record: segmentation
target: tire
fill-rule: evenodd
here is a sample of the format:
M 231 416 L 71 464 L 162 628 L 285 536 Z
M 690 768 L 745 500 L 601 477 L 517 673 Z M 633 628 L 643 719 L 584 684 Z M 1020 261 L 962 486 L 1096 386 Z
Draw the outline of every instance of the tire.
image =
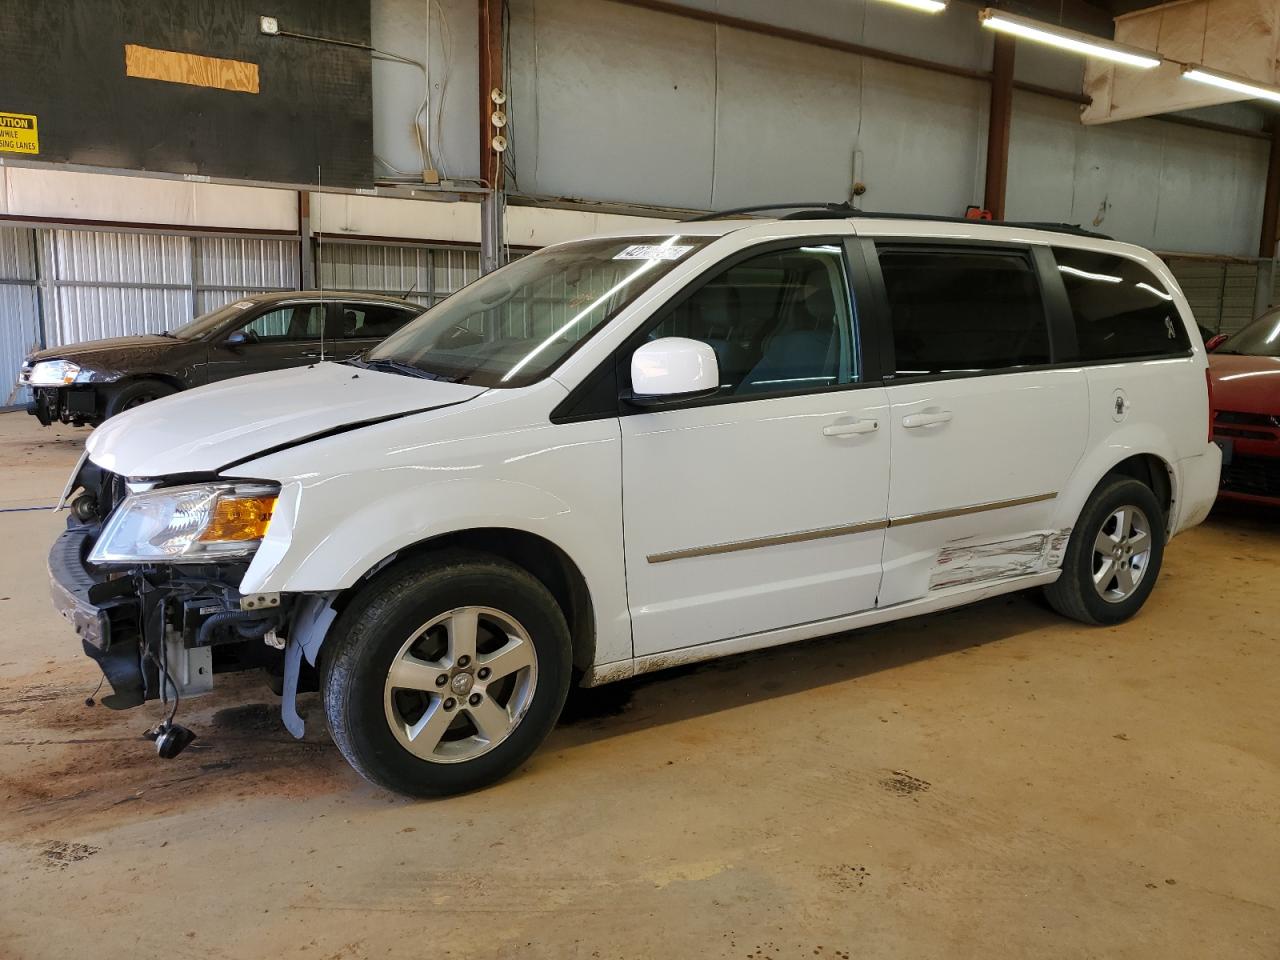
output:
M 522 568 L 483 553 L 452 552 L 435 555 L 412 567 L 391 568 L 364 589 L 339 617 L 321 655 L 321 691 L 332 738 L 351 766 L 373 784 L 414 798 L 469 792 L 496 782 L 520 766 L 552 731 L 564 704 L 571 679 L 572 640 L 562 611 L 545 586 Z M 475 614 L 473 654 L 466 654 L 467 622 Z M 531 659 L 528 663 L 498 677 L 499 671 Z M 414 684 L 404 688 L 391 679 L 394 666 L 396 679 Z M 502 735 L 503 718 L 511 725 Z
M 130 382 L 110 394 L 105 405 L 104 420 L 132 408 L 175 393 L 175 388 L 161 381 L 153 379 L 143 379 Z
M 1143 607 L 1160 573 L 1166 539 L 1164 512 L 1149 486 L 1129 477 L 1113 477 L 1100 484 L 1086 504 L 1071 535 L 1064 558 L 1061 578 L 1044 589 L 1049 603 L 1059 614 L 1093 626 L 1116 624 L 1131 618 Z M 1136 532 L 1145 527 L 1147 540 L 1136 537 Z

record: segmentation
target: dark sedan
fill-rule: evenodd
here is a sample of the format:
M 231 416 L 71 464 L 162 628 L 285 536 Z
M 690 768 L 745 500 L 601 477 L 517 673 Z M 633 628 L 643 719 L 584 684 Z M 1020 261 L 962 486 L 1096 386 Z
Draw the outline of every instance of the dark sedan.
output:
M 39 351 L 25 358 L 19 381 L 32 389 L 34 399 L 27 409 L 43 423 L 97 424 L 124 410 L 174 392 L 236 376 L 309 364 L 321 359 L 344 359 L 371 348 L 425 309 L 408 301 L 376 294 L 324 291 L 296 291 L 249 296 L 200 317 L 180 328 L 162 333 L 98 340 Z

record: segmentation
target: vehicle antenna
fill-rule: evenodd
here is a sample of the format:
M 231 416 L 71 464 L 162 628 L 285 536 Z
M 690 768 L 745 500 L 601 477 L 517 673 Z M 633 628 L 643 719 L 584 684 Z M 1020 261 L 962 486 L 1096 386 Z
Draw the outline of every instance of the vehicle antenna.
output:
M 321 166 L 318 162 L 316 179 L 317 187 L 317 199 L 321 201 L 317 206 L 318 222 L 316 233 L 317 251 L 315 274 L 317 290 L 323 292 L 323 212 Z M 329 319 L 329 309 L 322 297 L 320 303 L 322 309 L 320 343 L 320 363 L 325 362 L 325 334 Z

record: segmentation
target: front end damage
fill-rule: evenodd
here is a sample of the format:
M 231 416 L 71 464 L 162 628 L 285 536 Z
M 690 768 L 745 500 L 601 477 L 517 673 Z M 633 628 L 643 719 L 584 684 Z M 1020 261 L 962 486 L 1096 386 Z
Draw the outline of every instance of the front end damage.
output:
M 239 586 L 249 565 L 248 557 L 196 563 L 93 564 L 88 558 L 109 517 L 129 493 L 123 479 L 85 461 L 70 485 L 68 528 L 59 536 L 49 555 L 51 594 L 56 609 L 73 625 L 85 653 L 98 664 L 112 692 L 100 699 L 111 709 L 129 709 L 157 700 L 171 707 L 163 720 L 148 733 L 161 756 L 174 756 L 195 736 L 174 722 L 181 700 L 212 691 L 215 674 L 250 669 L 264 669 L 272 688 L 284 698 L 282 713 L 286 728 L 300 738 L 304 727 L 293 700 L 299 689 L 316 689 L 314 670 L 303 659 L 301 638 L 333 619 L 326 596 L 240 593 Z M 319 637 L 310 645 L 313 660 Z

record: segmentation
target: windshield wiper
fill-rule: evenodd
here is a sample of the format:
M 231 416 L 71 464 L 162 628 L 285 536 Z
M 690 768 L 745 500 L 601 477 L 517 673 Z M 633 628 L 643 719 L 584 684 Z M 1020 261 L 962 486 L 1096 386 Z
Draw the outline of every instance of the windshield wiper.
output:
M 380 370 L 424 379 L 437 380 L 447 379 L 407 362 L 388 358 L 352 358 L 349 362 L 367 368 Z

